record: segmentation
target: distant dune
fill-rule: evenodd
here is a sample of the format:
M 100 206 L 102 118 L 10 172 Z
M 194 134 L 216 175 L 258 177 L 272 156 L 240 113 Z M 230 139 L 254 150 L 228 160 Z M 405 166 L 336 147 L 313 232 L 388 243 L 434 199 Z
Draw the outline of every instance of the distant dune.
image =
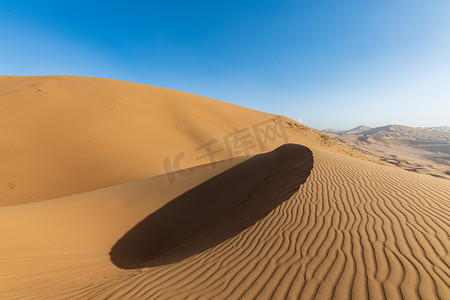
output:
M 342 132 L 340 133 L 348 134 L 352 134 L 352 135 L 356 134 L 360 134 L 365 132 L 373 128 L 363 125 L 360 126 L 356 127 L 352 129 Z
M 450 181 L 392 167 L 288 118 L 252 110 L 223 102 L 173 90 L 114 80 L 63 76 L 17 77 L 1 76 L 0 81 L 0 134 L 2 138 L 0 182 L 0 299 L 105 299 L 427 299 L 448 299 L 450 284 Z
M 373 156 L 378 157 L 383 161 L 397 166 L 409 171 L 450 179 L 450 132 L 449 127 L 443 126 L 439 127 L 417 128 L 398 125 L 388 125 L 386 126 L 372 128 L 365 126 L 360 126 L 350 130 L 341 132 L 324 130 L 324 133 L 346 144 Z

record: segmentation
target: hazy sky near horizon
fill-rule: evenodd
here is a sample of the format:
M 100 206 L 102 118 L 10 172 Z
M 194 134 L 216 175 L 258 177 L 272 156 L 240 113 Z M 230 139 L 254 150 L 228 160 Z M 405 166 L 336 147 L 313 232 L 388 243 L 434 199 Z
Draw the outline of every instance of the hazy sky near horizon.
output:
M 171 88 L 205 96 L 268 112 L 285 115 L 317 129 L 327 128 L 348 129 L 362 124 L 373 126 L 396 124 L 415 126 L 450 126 L 450 0 L 385 0 L 359 1 L 355 0 L 237 1 L 175 1 L 171 0 L 151 1 L 23 1 L 0 0 L 0 75 L 73 75 L 112 78 Z

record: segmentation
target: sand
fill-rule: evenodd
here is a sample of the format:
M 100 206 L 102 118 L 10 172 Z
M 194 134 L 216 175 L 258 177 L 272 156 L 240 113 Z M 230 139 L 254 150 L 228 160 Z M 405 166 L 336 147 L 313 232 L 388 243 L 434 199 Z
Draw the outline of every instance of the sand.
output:
M 0 299 L 122 298 L 133 299 L 397 299 L 449 299 L 450 289 L 450 181 L 421 174 L 416 174 L 379 163 L 374 159 L 289 119 L 182 92 L 113 80 L 62 76 L 26 77 L 4 77 L 0 78 L 0 134 L 4 142 L 0 152 L 2 158 L 0 224 Z M 245 143 L 226 143 L 236 128 L 252 138 L 253 146 L 246 150 Z M 259 144 L 254 126 L 279 132 L 278 137 Z M 195 149 L 216 138 L 214 161 Z M 178 155 L 180 167 L 173 163 Z M 127 98 L 119 106 L 116 101 Z

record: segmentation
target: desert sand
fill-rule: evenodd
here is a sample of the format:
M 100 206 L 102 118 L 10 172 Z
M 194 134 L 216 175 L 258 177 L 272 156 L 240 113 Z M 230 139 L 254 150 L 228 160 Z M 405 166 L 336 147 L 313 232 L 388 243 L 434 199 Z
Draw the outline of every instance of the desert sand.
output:
M 102 299 L 106 298 L 139 299 L 450 299 L 450 180 L 413 173 L 386 164 L 290 119 L 183 92 L 139 84 L 107 79 L 60 76 L 22 77 L 0 76 L 0 135 L 2 139 L 0 181 L 0 299 Z

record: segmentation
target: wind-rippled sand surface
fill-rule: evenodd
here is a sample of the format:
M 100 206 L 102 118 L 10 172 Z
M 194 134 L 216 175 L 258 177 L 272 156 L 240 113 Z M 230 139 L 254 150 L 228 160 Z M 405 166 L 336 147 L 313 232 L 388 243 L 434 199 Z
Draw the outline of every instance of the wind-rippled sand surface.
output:
M 169 183 L 166 175 L 153 176 L 110 187 L 50 200 L 0 207 L 0 298 L 11 299 L 38 298 L 47 299 L 71 298 L 92 299 L 114 298 L 127 299 L 393 299 L 450 299 L 450 181 L 418 174 L 364 160 L 340 144 L 332 142 L 323 143 L 321 136 L 309 129 L 292 130 L 292 124 L 287 127 L 290 144 L 274 146 L 264 154 L 253 153 L 250 157 L 218 162 L 213 167 L 208 164 L 195 167 L 195 175 L 178 178 L 173 184 Z M 248 111 L 252 116 L 260 112 Z

